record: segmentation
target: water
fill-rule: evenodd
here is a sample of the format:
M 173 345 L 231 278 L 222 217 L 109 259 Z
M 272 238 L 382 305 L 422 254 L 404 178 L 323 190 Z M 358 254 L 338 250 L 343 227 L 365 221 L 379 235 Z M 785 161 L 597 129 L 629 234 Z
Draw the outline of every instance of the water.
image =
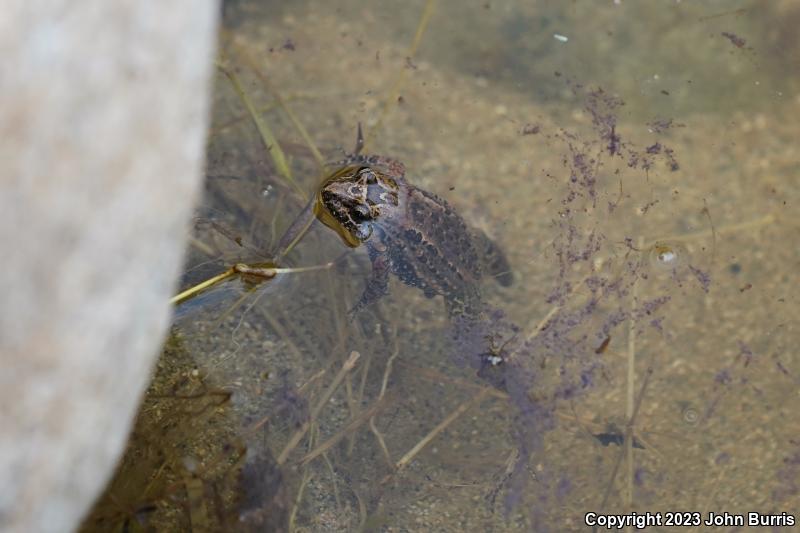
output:
M 347 315 L 371 272 L 364 250 L 347 248 L 331 230 L 317 223 L 279 265 L 322 269 L 280 275 L 265 282 L 233 280 L 176 308 L 176 322 L 120 470 L 84 529 L 145 528 L 164 530 L 430 531 L 569 531 L 586 529 L 585 513 L 663 513 L 671 512 L 797 514 L 799 466 L 797 330 L 797 159 L 798 43 L 794 33 L 800 10 L 793 2 L 633 3 L 437 2 L 416 50 L 411 52 L 426 2 L 385 5 L 353 1 L 272 5 L 226 2 L 221 50 L 281 144 L 300 189 L 310 195 L 323 176 L 304 140 L 270 94 L 277 91 L 329 162 L 354 148 L 358 122 L 367 134 L 366 152 L 393 156 L 406 165 L 410 182 L 446 198 L 470 224 L 485 231 L 506 251 L 515 273 L 511 289 L 487 282 L 483 293 L 497 312 L 489 316 L 494 365 L 476 373 L 474 348 L 487 340 L 464 329 L 454 341 L 443 303 L 392 278 L 389 295 L 351 322 Z M 207 191 L 189 252 L 184 287 L 217 274 L 236 262 L 260 262 L 273 258 L 278 240 L 306 204 L 280 174 L 228 79 L 217 76 L 209 146 Z

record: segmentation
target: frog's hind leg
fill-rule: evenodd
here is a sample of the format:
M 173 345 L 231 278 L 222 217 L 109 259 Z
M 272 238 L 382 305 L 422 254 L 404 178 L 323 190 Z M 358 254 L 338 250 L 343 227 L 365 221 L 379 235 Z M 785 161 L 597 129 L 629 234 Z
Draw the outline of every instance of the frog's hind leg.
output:
M 477 285 L 471 284 L 458 293 L 445 298 L 445 306 L 448 316 L 452 322 L 455 319 L 459 320 L 478 321 L 485 319 L 485 314 L 488 308 L 484 301 Z
M 513 282 L 513 272 L 507 258 L 501 248 L 482 231 L 478 229 L 473 229 L 473 241 L 476 249 L 480 257 L 484 273 L 490 275 L 501 285 L 505 287 L 510 286 Z
M 390 269 L 389 258 L 378 254 L 372 260 L 372 272 L 370 277 L 367 281 L 363 292 L 359 300 L 352 309 L 348 313 L 351 319 L 359 312 L 368 306 L 374 303 L 388 293 L 388 288 Z

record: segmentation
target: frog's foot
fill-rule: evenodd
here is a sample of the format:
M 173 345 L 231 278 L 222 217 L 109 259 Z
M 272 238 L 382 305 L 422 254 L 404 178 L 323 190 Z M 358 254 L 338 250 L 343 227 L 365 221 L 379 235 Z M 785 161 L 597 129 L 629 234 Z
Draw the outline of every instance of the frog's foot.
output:
M 372 272 L 371 277 L 367 280 L 364 291 L 359 300 L 348 313 L 348 317 L 352 321 L 359 312 L 368 306 L 374 303 L 388 293 L 388 288 L 390 268 L 388 257 L 382 256 L 376 256 L 372 261 Z

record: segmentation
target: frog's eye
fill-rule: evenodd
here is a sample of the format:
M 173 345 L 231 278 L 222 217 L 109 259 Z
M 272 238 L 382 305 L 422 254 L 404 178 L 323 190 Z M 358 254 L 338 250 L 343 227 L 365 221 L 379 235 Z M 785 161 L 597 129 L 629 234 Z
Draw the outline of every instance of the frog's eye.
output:
M 361 187 L 358 185 L 352 185 L 348 188 L 348 192 L 351 197 L 357 197 L 361 196 Z
M 371 224 L 361 224 L 357 227 L 356 236 L 359 241 L 365 241 L 371 237 L 373 229 Z

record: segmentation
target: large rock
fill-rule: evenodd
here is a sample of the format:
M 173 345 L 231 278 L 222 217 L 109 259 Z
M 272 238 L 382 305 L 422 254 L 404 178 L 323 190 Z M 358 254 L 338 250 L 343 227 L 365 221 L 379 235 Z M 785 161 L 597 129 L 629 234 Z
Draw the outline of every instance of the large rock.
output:
M 0 464 L 0 531 L 66 531 L 74 528 L 108 478 L 121 451 L 169 320 L 168 298 L 175 288 L 191 207 L 199 191 L 217 10 L 216 0 L 125 0 L 66 0 L 47 2 L 4 1 L 0 23 L 0 155 L 3 175 L 0 179 Z

